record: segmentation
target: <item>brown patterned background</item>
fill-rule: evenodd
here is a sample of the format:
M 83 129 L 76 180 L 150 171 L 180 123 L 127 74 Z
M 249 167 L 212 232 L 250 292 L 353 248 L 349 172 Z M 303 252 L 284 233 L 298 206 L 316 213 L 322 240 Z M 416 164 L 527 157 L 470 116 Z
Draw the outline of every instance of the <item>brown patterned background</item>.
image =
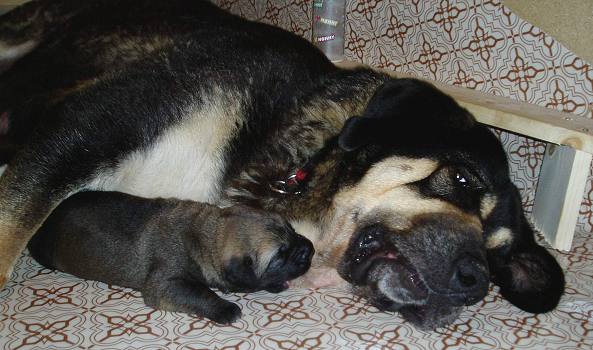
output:
M 27 255 L 23 255 L 7 288 L 0 292 L 0 347 L 6 349 L 357 349 L 560 349 L 593 348 L 593 243 L 591 239 L 593 189 L 589 180 L 582 207 L 580 222 L 571 253 L 553 252 L 566 271 L 567 291 L 556 311 L 541 316 L 522 312 L 503 300 L 494 287 L 484 301 L 466 309 L 452 326 L 431 333 L 418 331 L 394 314 L 380 312 L 360 299 L 344 291 L 332 289 L 296 289 L 276 295 L 262 292 L 253 294 L 232 294 L 225 297 L 240 304 L 244 315 L 242 320 L 230 326 L 220 326 L 206 320 L 181 314 L 157 311 L 143 305 L 140 293 L 43 269 Z M 575 56 L 553 39 L 514 15 L 498 1 L 460 0 L 348 0 L 346 56 L 350 59 L 414 74 L 574 113 L 579 116 L 590 118 L 593 99 L 593 71 L 590 65 Z M 308 38 L 310 34 L 311 0 L 216 0 L 221 6 L 246 17 L 280 26 Z M 514 181 L 522 189 L 526 209 L 530 209 L 545 147 L 543 143 L 504 132 L 498 132 L 508 152 Z

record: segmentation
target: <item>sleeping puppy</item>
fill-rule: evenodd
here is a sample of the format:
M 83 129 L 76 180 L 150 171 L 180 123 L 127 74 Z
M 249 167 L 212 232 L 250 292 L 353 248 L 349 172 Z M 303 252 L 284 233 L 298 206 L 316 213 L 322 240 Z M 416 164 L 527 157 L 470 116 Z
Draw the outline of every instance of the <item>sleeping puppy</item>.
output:
M 309 269 L 314 250 L 310 241 L 296 233 L 288 222 L 277 215 L 242 206 L 235 206 L 222 209 L 208 204 L 172 199 L 147 199 L 116 192 L 83 192 L 69 198 L 53 212 L 28 245 L 31 255 L 44 266 L 70 273 L 79 277 L 128 287 L 140 290 L 147 305 L 163 310 L 184 312 L 206 317 L 220 323 L 229 323 L 238 319 L 242 313 L 236 304 L 224 300 L 208 287 L 214 287 L 224 291 L 250 292 L 260 290 L 279 292 L 288 287 L 288 281 L 301 275 Z

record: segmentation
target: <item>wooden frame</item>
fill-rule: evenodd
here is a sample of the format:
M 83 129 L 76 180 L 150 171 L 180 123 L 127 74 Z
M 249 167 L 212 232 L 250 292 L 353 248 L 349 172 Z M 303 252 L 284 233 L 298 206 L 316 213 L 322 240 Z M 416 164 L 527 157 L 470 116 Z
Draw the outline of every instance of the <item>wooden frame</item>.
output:
M 576 150 L 567 146 L 559 146 L 548 144 L 540 173 L 532 215 L 535 227 L 543 233 L 546 239 L 555 248 L 568 251 L 571 247 L 576 223 L 579 215 L 582 198 L 588 178 L 589 169 L 593 155 L 582 151 Z

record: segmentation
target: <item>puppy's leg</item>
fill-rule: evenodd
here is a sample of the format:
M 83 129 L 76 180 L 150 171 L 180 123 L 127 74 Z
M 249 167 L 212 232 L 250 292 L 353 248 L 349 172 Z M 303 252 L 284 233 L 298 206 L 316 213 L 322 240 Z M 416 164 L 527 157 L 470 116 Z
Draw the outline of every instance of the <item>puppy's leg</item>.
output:
M 241 311 L 239 306 L 223 299 L 205 285 L 182 278 L 172 278 L 166 279 L 152 278 L 143 292 L 145 303 L 152 307 L 167 311 L 180 312 L 202 316 L 222 324 L 229 324 L 239 319 L 241 315 Z

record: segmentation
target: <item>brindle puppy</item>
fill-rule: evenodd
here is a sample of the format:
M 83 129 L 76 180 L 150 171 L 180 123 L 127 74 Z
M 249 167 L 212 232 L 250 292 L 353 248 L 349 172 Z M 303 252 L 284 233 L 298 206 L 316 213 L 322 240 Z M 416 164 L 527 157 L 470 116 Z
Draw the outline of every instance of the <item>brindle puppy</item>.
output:
M 241 316 L 240 308 L 235 304 L 224 300 L 208 287 L 214 287 L 226 292 L 232 291 L 249 292 L 260 290 L 279 292 L 288 288 L 288 281 L 305 273 L 310 265 L 313 249 L 311 242 L 296 233 L 287 221 L 277 215 L 242 206 L 236 206 L 222 209 L 208 204 L 172 199 L 147 199 L 116 192 L 82 192 L 63 202 L 50 216 L 28 245 L 31 255 L 44 266 L 70 273 L 79 277 L 128 287 L 140 290 L 147 305 L 169 311 L 178 311 L 204 316 L 220 323 L 233 322 Z

